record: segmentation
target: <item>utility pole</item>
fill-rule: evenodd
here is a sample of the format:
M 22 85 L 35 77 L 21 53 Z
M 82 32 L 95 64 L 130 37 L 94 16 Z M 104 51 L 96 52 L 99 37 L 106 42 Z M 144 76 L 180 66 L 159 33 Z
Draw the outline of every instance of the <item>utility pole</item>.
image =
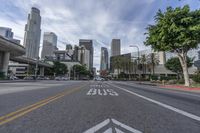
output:
M 137 61 L 138 59 L 137 66 L 139 66 L 139 57 L 140 59 L 139 55 L 140 57 L 139 48 L 137 45 L 130 45 L 130 47 L 136 47 L 137 48 L 138 56 Z M 139 78 L 142 76 L 138 73 L 139 74 Z M 136 69 L 135 68 L 135 70 L 136 70 Z

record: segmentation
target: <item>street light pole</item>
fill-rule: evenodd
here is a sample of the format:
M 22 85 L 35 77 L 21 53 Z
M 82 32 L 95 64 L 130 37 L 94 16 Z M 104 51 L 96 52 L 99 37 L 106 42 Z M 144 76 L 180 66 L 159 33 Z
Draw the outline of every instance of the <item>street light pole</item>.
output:
M 138 63 L 137 63 L 139 66 L 139 60 L 140 56 L 139 47 L 135 45 L 130 45 L 130 47 L 136 47 L 137 49 L 138 54 L 138 58 L 136 59 L 138 59 Z M 140 78 L 140 74 L 138 72 L 139 76 Z
M 36 61 L 35 74 L 35 81 L 37 78 L 38 67 L 39 59 L 39 51 L 40 47 L 41 47 L 43 46 L 38 46 L 38 55 Z
M 38 67 L 39 57 L 38 55 L 36 62 L 35 75 L 35 81 L 37 78 Z

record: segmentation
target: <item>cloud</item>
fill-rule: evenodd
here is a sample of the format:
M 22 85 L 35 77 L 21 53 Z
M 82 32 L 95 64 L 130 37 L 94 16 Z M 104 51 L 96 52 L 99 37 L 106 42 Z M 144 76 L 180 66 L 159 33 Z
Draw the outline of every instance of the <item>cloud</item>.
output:
M 59 41 L 64 41 L 73 44 L 78 44 L 78 39 L 93 39 L 94 41 L 95 52 L 94 53 L 94 66 L 99 68 L 100 60 L 100 50 L 101 46 L 107 47 L 110 53 L 110 45 L 112 38 L 120 38 L 122 43 L 122 53 L 126 53 L 129 52 L 137 50 L 129 47 L 130 43 L 131 44 L 139 45 L 140 49 L 147 49 L 143 45 L 145 28 L 149 24 L 154 22 L 153 17 L 159 8 L 164 10 L 168 5 L 177 6 L 181 6 L 183 2 L 185 4 L 190 4 L 194 8 L 199 8 L 198 4 L 195 4 L 190 1 L 186 0 L 182 2 L 175 2 L 171 0 L 166 1 L 150 0 L 84 0 L 64 0 L 15 0 L 15 3 L 11 0 L 1 0 L 0 10 L 0 14 L 1 18 L 0 25 L 1 26 L 9 27 L 13 29 L 16 38 L 20 39 L 23 44 L 24 31 L 24 27 L 27 21 L 27 17 L 30 12 L 32 5 L 40 9 L 42 19 L 42 23 L 41 27 L 42 31 L 41 42 L 43 37 L 43 32 L 50 31 L 55 32 L 58 37 L 58 48 L 63 49 L 66 47 Z

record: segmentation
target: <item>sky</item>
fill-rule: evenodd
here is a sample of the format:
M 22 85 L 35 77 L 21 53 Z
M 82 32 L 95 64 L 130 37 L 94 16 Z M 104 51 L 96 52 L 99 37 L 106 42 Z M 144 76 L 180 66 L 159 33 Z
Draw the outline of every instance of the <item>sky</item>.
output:
M 186 4 L 190 5 L 191 10 L 200 9 L 200 0 L 13 0 L 0 0 L 0 27 L 11 27 L 14 33 L 14 38 L 22 40 L 20 41 L 23 46 L 24 30 L 25 25 L 27 22 L 27 17 L 29 12 L 30 14 L 31 7 L 37 7 L 40 11 L 42 19 L 41 30 L 42 30 L 41 39 L 41 44 L 42 46 L 43 32 L 54 32 L 58 37 L 58 49 L 65 49 L 65 45 L 60 42 L 66 42 L 74 45 L 78 44 L 79 39 L 93 39 L 94 51 L 94 66 L 99 70 L 100 62 L 100 47 L 107 47 L 110 53 L 110 46 L 112 38 L 117 38 L 121 39 L 121 54 L 132 52 L 137 50 L 134 47 L 130 48 L 129 45 L 137 45 L 140 50 L 149 49 L 149 47 L 145 47 L 142 43 L 146 40 L 144 34 L 146 31 L 146 27 L 150 24 L 154 24 L 154 17 L 157 11 L 160 9 L 163 11 L 169 6 L 176 7 L 183 6 Z

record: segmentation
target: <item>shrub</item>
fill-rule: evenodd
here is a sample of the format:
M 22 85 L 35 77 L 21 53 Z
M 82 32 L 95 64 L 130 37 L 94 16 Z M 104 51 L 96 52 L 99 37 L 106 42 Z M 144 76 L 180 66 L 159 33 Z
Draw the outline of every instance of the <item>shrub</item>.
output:
M 184 79 L 180 79 L 176 82 L 179 84 L 184 84 L 185 83 Z
M 165 76 L 160 76 L 160 81 L 165 80 L 169 80 L 169 77 Z
M 200 74 L 196 74 L 192 76 L 192 80 L 198 83 L 200 83 Z
M 158 80 L 158 76 L 156 75 L 151 75 L 151 79 L 154 80 Z

